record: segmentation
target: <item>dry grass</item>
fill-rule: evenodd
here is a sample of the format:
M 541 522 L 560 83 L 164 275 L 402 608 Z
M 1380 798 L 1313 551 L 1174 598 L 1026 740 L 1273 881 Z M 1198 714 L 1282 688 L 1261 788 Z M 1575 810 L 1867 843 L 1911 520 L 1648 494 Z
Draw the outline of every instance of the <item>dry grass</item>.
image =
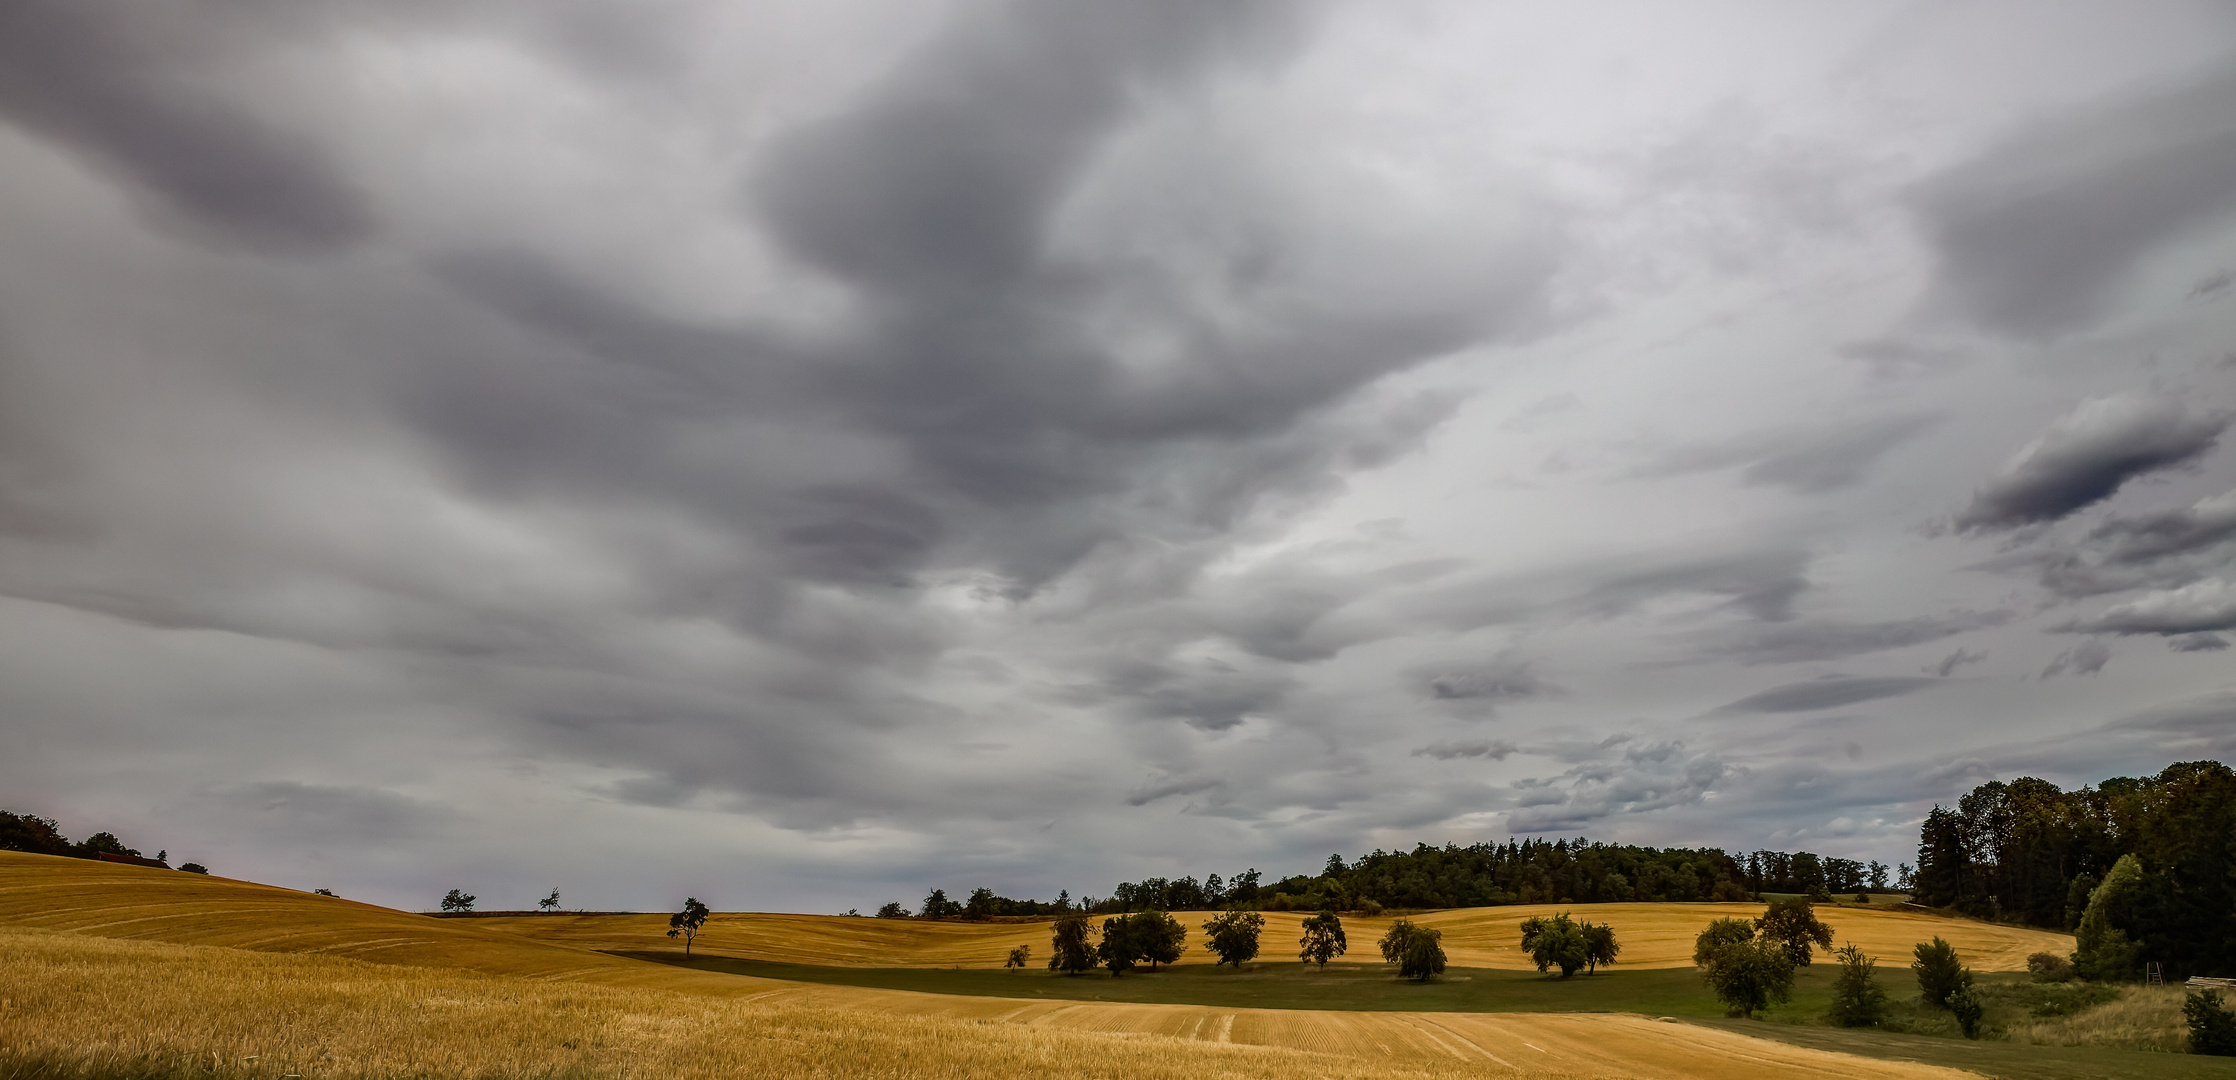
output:
M 2060 1046 L 2099 1046 L 2126 1049 L 2177 1052 L 2187 1052 L 2187 1025 L 2183 1012 L 2185 991 L 2179 986 L 2146 987 L 2124 986 L 2116 1000 L 2074 1015 L 2012 1024 L 2005 1029 L 2013 1041 Z
M 1184 1079 L 1311 1076 L 1346 1080 L 1437 1080 L 1469 1076 L 1726 1078 L 1767 1073 L 1804 1077 L 1956 1078 L 1951 1070 L 1871 1061 L 1628 1017 L 1324 1014 L 961 999 L 1001 1013 L 976 1021 L 878 1008 L 878 998 L 836 996 L 827 988 L 726 999 L 666 990 L 559 983 L 358 961 L 316 954 L 284 955 L 0 928 L 0 1050 L 19 1060 L 77 1063 L 173 1061 L 223 1065 L 227 1080 L 349 1080 L 423 1076 L 587 1078 L 844 1077 L 1131 1077 Z M 1327 1052 L 1246 1043 L 1270 1039 L 1327 1045 Z
M 742 913 L 714 915 L 696 948 L 716 954 L 763 961 L 843 966 L 1000 968 L 1011 946 L 1023 944 L 1045 957 L 1049 933 L 1047 922 L 984 924 L 803 915 Z M 1632 968 L 1690 968 L 1695 937 L 1715 918 L 1759 916 L 1761 904 L 1606 904 L 1585 906 L 1533 905 L 1440 911 L 1412 917 L 1419 924 L 1440 928 L 1449 961 L 1456 966 L 1524 970 L 1533 966 L 1519 948 L 1519 924 L 1529 917 L 1565 910 L 1615 927 L 1624 947 L 1621 963 Z M 1908 964 L 1914 944 L 1938 935 L 1954 942 L 1970 967 L 1982 971 L 2023 971 L 2027 954 L 2041 951 L 2070 952 L 2074 946 L 2070 935 L 1949 918 L 1905 910 L 1824 907 L 1818 913 L 1843 943 L 1853 941 L 1888 963 Z M 461 921 L 535 940 L 597 950 L 652 951 L 671 949 L 665 915 L 585 916 L 539 915 Z M 1266 959 L 1292 959 L 1304 915 L 1268 911 L 1263 939 Z M 1354 955 L 1372 956 L 1372 944 L 1389 928 L 1391 917 L 1352 917 L 1345 920 Z M 1192 934 L 1183 965 L 1216 962 L 1201 946 L 1201 925 L 1211 913 L 1176 913 Z
M 226 1067 L 205 1080 L 430 1076 L 623 1080 L 631 1076 L 1128 1076 L 1143 1077 L 1312 1076 L 1375 1078 L 1505 1075 L 1645 1077 L 1709 1080 L 1750 1076 L 1923 1078 L 1964 1075 L 1913 1063 L 1876 1061 L 1626 1015 L 1328 1012 L 935 995 L 755 979 L 632 961 L 476 925 L 489 920 L 439 920 L 270 887 L 142 868 L 0 852 L 0 1051 L 27 1075 L 188 1080 L 183 1074 L 133 1066 L 208 1059 Z M 1040 933 L 1041 929 L 795 917 L 827 937 L 865 927 L 943 948 L 987 930 Z

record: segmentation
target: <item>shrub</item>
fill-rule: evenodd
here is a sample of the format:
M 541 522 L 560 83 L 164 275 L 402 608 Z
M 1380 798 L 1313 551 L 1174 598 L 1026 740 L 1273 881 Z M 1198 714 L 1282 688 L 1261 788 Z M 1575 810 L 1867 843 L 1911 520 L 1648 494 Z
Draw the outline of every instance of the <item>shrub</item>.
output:
M 2029 956 L 2027 962 L 2028 971 L 2037 982 L 2066 982 L 2073 978 L 2075 972 L 2072 963 L 2066 958 L 2050 952 L 2039 952 Z
M 2223 1056 L 2236 1056 L 2236 1014 L 2222 1004 L 2218 990 L 2207 990 L 2200 993 L 2191 993 L 2186 996 L 2183 1012 L 2189 1028 L 2190 1053 Z
M 883 919 L 903 919 L 912 917 L 912 913 L 897 901 L 884 903 L 877 911 L 875 917 Z
M 1832 1022 L 1843 1027 L 1863 1027 L 1876 1025 L 1884 1018 L 1887 1006 L 1887 993 L 1875 981 L 1875 959 L 1864 955 L 1858 946 L 1851 943 L 1834 953 L 1842 968 L 1835 982 L 1833 1003 L 1828 1015 Z
M 1979 1035 L 1979 1023 L 1984 1012 L 1984 1003 L 1972 985 L 1968 981 L 1949 994 L 1947 1001 L 1948 1007 L 1957 1020 L 1966 1039 L 1977 1039 Z
M 207 875 L 211 872 L 206 867 L 196 862 L 186 862 L 179 867 L 180 871 L 198 874 Z
M 1971 985 L 1972 973 L 1964 967 L 1954 947 L 1937 935 L 1930 943 L 1919 943 L 1915 948 L 1916 959 L 1911 966 L 1916 975 L 1924 1000 L 1938 1008 L 1951 1008 L 1950 1001 L 1955 991 Z

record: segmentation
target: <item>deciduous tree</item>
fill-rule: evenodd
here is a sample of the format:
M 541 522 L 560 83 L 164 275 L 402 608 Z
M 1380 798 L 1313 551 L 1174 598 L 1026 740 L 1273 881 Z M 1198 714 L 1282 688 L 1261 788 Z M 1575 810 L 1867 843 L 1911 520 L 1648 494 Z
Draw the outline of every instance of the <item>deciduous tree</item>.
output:
M 1104 920 L 1101 931 L 1101 939 L 1096 948 L 1096 959 L 1115 977 L 1119 977 L 1136 966 L 1141 958 L 1141 943 L 1135 939 L 1133 919 L 1129 916 L 1118 916 Z
M 691 953 L 693 941 L 708 920 L 710 913 L 708 908 L 694 897 L 687 899 L 682 910 L 672 915 L 667 936 L 672 938 L 680 936 L 685 940 L 687 957 Z
M 1770 902 L 1766 914 L 1755 921 L 1759 936 L 1780 946 L 1797 966 L 1808 967 L 1812 958 L 1811 943 L 1829 950 L 1833 943 L 1832 930 L 1815 917 L 1811 901 L 1805 897 Z
M 1521 946 L 1541 973 L 1557 965 L 1562 978 L 1570 977 L 1574 971 L 1585 967 L 1590 959 L 1590 946 L 1582 927 L 1572 920 L 1566 911 L 1550 917 L 1533 917 L 1520 924 Z
M 1214 917 L 1202 925 L 1206 935 L 1206 947 L 1218 957 L 1217 964 L 1232 964 L 1237 967 L 1254 958 L 1259 953 L 1259 940 L 1264 922 L 1263 916 L 1254 911 L 1229 911 Z
M 554 911 L 560 906 L 560 891 L 555 887 L 549 895 L 539 900 L 538 908 L 547 913 Z
M 1615 964 L 1622 948 L 1609 924 L 1595 924 L 1587 921 L 1581 924 L 1587 947 L 1587 974 L 1595 974 L 1597 966 Z
M 1028 966 L 1030 958 L 1030 946 L 1021 944 L 1010 949 L 1005 960 L 1005 969 L 1021 969 Z
M 1167 913 L 1160 911 L 1146 911 L 1128 916 L 1129 932 L 1135 944 L 1139 957 L 1149 961 L 1153 971 L 1159 963 L 1167 964 L 1176 963 L 1185 950 L 1187 930 L 1180 922 Z
M 1091 928 L 1088 918 L 1083 912 L 1070 914 L 1057 919 L 1052 928 L 1051 953 L 1047 968 L 1069 975 L 1078 975 L 1097 966 L 1096 947 L 1090 942 Z
M 1302 927 L 1303 935 L 1300 939 L 1300 959 L 1306 963 L 1315 963 L 1323 970 L 1328 961 L 1347 952 L 1347 938 L 1339 915 L 1334 910 L 1324 910 L 1304 920 Z
M 466 912 L 472 910 L 477 898 L 473 895 L 454 888 L 449 891 L 441 901 L 441 910 L 448 912 Z
M 1446 969 L 1446 958 L 1440 944 L 1441 930 L 1417 926 L 1406 919 L 1401 918 L 1394 921 L 1391 928 L 1377 944 L 1385 961 L 1399 965 L 1399 976 L 1423 982 Z

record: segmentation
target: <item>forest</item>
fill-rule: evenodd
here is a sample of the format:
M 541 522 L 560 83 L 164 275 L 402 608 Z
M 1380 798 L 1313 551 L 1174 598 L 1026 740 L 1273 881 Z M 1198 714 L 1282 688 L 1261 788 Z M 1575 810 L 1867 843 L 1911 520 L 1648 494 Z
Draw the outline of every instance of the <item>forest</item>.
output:
M 2216 761 L 2178 763 L 2149 778 L 2117 777 L 2069 791 L 2033 776 L 1979 785 L 1952 808 L 1935 806 L 1922 825 L 1915 882 L 1915 901 L 1980 917 L 2077 932 L 2083 960 L 2102 964 L 2104 977 L 2119 977 L 2155 961 L 2169 979 L 2236 968 L 2236 773 Z

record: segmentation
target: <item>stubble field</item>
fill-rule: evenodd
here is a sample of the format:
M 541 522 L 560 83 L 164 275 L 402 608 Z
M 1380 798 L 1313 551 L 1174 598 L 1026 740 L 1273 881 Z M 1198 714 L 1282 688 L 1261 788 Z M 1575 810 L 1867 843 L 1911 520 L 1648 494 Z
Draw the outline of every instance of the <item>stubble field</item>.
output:
M 1032 998 L 1028 995 L 935 993 L 768 978 L 637 960 L 600 951 L 675 950 L 662 918 L 643 916 L 443 920 L 253 884 L 146 869 L 0 852 L 0 1047 L 16 1063 L 215 1062 L 217 1073 L 247 1077 L 397 1077 L 860 1076 L 1423 1077 L 1505 1075 L 1644 1077 L 1957 1077 L 1956 1070 L 1757 1038 L 1749 1031 L 1611 1013 L 1303 1009 Z M 702 940 L 759 939 L 720 946 L 824 965 L 892 964 L 891 951 L 931 976 L 940 965 L 997 964 L 1011 939 L 1045 949 L 1045 924 L 939 924 L 800 916 L 718 916 Z M 1724 913 L 1711 906 L 1656 915 L 1653 905 L 1591 907 L 1590 917 L 1617 923 L 1646 965 L 1674 962 L 1656 938 Z M 1497 933 L 1526 910 L 1424 915 L 1471 957 L 1498 957 Z M 1981 955 L 2023 947 L 2000 928 L 1982 927 Z M 1269 960 L 1296 934 L 1278 914 L 1267 926 Z M 1846 912 L 1864 934 L 1881 912 Z M 1368 951 L 1373 927 L 1362 919 L 1351 934 Z M 1944 936 L 1978 925 L 1940 920 Z

